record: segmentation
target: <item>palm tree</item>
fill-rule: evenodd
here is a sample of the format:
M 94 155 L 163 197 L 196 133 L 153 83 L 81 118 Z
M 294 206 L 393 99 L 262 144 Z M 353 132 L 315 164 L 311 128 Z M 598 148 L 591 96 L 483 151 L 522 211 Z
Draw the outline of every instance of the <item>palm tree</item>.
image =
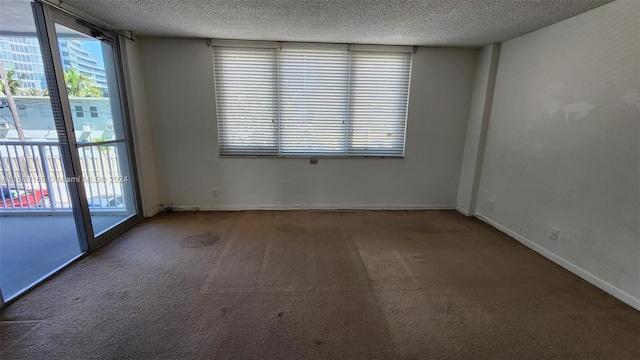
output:
M 81 74 L 74 68 L 70 68 L 64 71 L 64 77 L 67 89 L 68 96 L 73 97 L 102 97 L 103 95 L 102 91 L 97 85 L 93 79 L 85 75 Z
M 22 85 L 22 79 L 26 78 L 25 74 L 20 74 L 22 75 L 17 76 L 15 66 L 14 68 L 8 69 L 5 73 L 7 81 L 11 94 L 17 94 Z M 4 87 L 4 82 L 0 82 L 0 91 L 4 96 L 6 93 Z
M 6 96 L 10 111 L 11 111 L 14 122 L 19 139 L 22 142 L 26 141 L 21 122 L 19 118 L 18 111 L 13 95 L 13 92 L 19 88 L 21 84 L 21 80 L 14 79 L 15 75 L 15 67 L 5 72 L 3 61 L 0 60 L 0 77 L 3 91 Z M 23 147 L 25 154 L 30 155 L 31 150 L 27 147 Z M 20 78 L 24 78 L 24 74 Z M 11 74 L 11 77 L 7 76 Z
M 19 92 L 21 95 L 26 96 L 48 96 L 48 89 L 41 90 L 36 88 L 22 88 Z

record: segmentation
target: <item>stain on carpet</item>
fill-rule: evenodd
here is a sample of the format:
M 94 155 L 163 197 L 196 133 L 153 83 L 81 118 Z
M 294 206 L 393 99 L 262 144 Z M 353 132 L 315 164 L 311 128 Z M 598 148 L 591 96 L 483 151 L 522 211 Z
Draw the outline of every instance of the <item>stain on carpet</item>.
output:
M 186 237 L 180 242 L 180 246 L 184 248 L 197 248 L 205 246 L 213 245 L 215 243 L 220 239 L 220 235 L 207 233 L 205 234 L 201 234 L 193 235 Z
M 426 260 L 426 258 L 424 256 L 420 255 L 414 255 L 413 258 L 414 261 L 425 262 Z

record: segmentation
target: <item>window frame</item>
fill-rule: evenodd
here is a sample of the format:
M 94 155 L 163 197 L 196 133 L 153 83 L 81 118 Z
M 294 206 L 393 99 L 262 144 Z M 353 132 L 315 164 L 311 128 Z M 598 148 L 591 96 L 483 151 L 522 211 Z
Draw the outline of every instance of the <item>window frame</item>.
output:
M 218 130 L 218 154 L 220 158 L 295 158 L 374 159 L 404 159 L 406 155 L 407 130 L 411 82 L 411 77 L 413 66 L 413 57 L 417 47 L 405 46 L 337 44 L 249 41 L 223 40 L 210 39 L 209 44 L 213 49 L 214 77 L 216 109 L 217 109 L 216 119 Z M 311 48 L 315 47 L 319 48 L 346 45 L 348 61 L 346 81 L 345 98 L 347 105 L 343 138 L 346 140 L 343 148 L 338 153 L 331 150 L 325 150 L 318 152 L 283 152 L 281 131 L 283 124 L 281 114 L 281 89 L 283 85 L 281 75 L 281 61 L 283 44 L 307 45 Z M 227 148 L 223 150 L 221 142 L 221 125 L 228 126 L 228 124 L 221 124 L 220 118 L 221 100 L 219 96 L 217 60 L 216 48 L 230 48 L 228 47 L 249 48 L 270 48 L 276 51 L 275 57 L 276 63 L 274 67 L 275 83 L 275 94 L 277 106 L 277 111 L 273 120 L 275 129 L 273 137 L 274 141 L 277 145 L 277 152 L 254 152 L 249 149 L 235 150 Z M 408 62 L 405 66 L 406 86 L 406 98 L 402 97 L 403 102 L 397 102 L 398 106 L 404 107 L 403 116 L 397 128 L 402 130 L 401 137 L 402 143 L 401 147 L 389 147 L 390 151 L 384 151 L 382 146 L 364 150 L 354 151 L 353 142 L 353 137 L 349 124 L 352 110 L 350 102 L 352 98 L 352 59 L 355 52 L 394 53 L 400 53 L 404 54 Z M 393 154 L 394 148 L 397 154 Z

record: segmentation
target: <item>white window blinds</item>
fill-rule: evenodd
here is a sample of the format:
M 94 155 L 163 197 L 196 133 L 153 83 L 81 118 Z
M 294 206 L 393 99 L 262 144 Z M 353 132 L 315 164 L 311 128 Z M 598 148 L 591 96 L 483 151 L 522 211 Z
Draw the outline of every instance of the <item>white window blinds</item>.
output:
M 280 142 L 282 154 L 329 154 L 336 155 L 345 154 L 346 144 L 346 128 L 348 93 L 348 77 L 349 59 L 347 46 L 327 45 L 323 46 L 299 44 L 283 44 L 282 49 L 279 53 Z
M 221 156 L 252 155 L 294 156 L 299 155 L 328 156 L 371 156 L 404 157 L 405 135 L 412 50 L 408 47 L 364 46 L 329 44 L 276 43 L 216 40 L 212 42 L 214 49 L 214 64 L 220 152 Z
M 277 121 L 278 100 L 277 96 L 276 49 L 260 44 L 249 44 L 254 47 L 232 46 L 236 44 L 227 44 L 223 47 L 214 47 L 215 67 L 215 86 L 217 101 L 217 111 L 220 155 L 252 155 L 259 154 L 270 155 L 278 153 Z
M 349 117 L 349 154 L 360 155 L 403 156 L 404 152 L 411 60 L 411 53 L 389 52 L 378 52 L 369 50 L 359 51 L 354 48 L 351 52 L 351 69 L 349 99 L 350 108 Z

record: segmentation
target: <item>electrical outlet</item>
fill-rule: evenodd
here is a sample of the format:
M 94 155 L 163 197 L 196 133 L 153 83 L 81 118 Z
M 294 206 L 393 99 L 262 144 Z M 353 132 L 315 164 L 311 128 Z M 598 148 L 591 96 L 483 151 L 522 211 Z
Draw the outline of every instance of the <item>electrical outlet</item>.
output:
M 555 228 L 552 228 L 552 231 L 549 237 L 553 240 L 558 240 L 559 234 L 559 229 Z
M 213 188 L 211 191 L 211 196 L 214 197 L 218 197 L 218 190 L 217 188 Z
M 489 209 L 493 209 L 495 204 L 494 200 L 490 200 L 489 203 Z
M 318 159 L 316 158 L 310 158 L 310 164 L 318 164 Z

